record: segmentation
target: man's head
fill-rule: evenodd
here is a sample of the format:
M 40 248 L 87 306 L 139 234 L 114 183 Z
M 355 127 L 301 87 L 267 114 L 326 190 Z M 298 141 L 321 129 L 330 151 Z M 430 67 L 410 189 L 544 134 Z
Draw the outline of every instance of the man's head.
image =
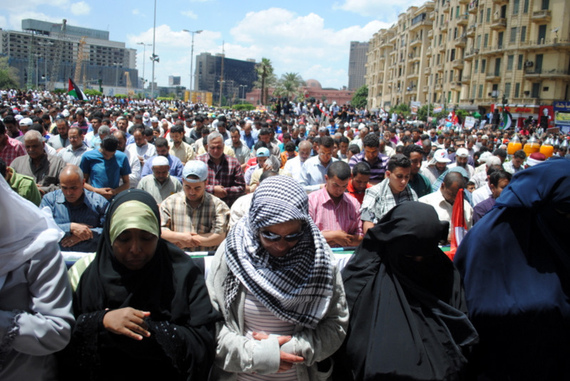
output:
M 67 138 L 68 134 L 69 125 L 66 119 L 57 119 L 56 122 L 57 130 L 59 135 L 64 138 Z
M 230 136 L 232 144 L 232 146 L 237 147 L 241 146 L 241 136 L 240 132 L 236 127 L 232 127 L 230 130 Z
M 78 166 L 69 164 L 64 167 L 60 173 L 59 179 L 60 183 L 60 187 L 65 199 L 69 204 L 74 205 L 78 204 L 81 200 L 83 196 L 84 190 L 84 176 L 82 170 Z
M 325 176 L 326 183 L 325 186 L 329 195 L 333 200 L 337 200 L 341 198 L 347 187 L 350 180 L 351 171 L 350 170 L 350 166 L 346 163 L 342 161 L 334 161 L 329 167 Z
M 460 173 L 456 172 L 449 172 L 444 178 L 440 190 L 445 200 L 449 203 L 453 205 L 456 197 L 459 190 L 465 188 L 466 183 L 464 177 Z
M 398 194 L 403 191 L 406 187 L 409 181 L 411 174 L 411 163 L 409 159 L 402 154 L 397 154 L 390 158 L 388 162 L 387 168 L 385 176 L 389 179 L 389 186 L 393 194 Z
M 154 142 L 156 149 L 157 155 L 162 156 L 168 158 L 169 154 L 169 146 L 168 141 L 164 138 L 156 138 L 155 143 Z
M 447 165 L 450 161 L 451 160 L 447 158 L 447 154 L 445 149 L 438 149 L 434 154 L 433 159 L 435 163 L 435 167 L 439 170 L 438 171 L 442 172 L 446 169 Z
M 101 143 L 100 150 L 105 160 L 108 160 L 114 157 L 115 153 L 117 150 L 119 146 L 119 140 L 116 136 L 115 134 L 112 134 L 103 139 Z
M 379 137 L 375 134 L 369 134 L 364 137 L 363 142 L 364 155 L 365 159 L 370 163 L 374 163 L 378 160 L 378 156 L 380 147 Z
M 500 149 L 496 149 L 493 153 L 493 155 L 499 157 L 501 161 L 501 165 L 505 161 L 507 156 L 507 152 L 505 149 L 499 148 Z
M 185 133 L 184 126 L 181 124 L 177 123 L 171 128 L 170 133 L 170 137 L 175 144 L 178 144 L 182 142 L 184 137 L 184 131 Z
M 207 142 L 208 148 L 208 152 L 211 158 L 216 159 L 220 159 L 223 155 L 224 143 L 222 135 L 218 132 L 213 132 L 208 135 Z
M 23 134 L 26 134 L 33 124 L 33 122 L 31 118 L 26 117 L 26 118 L 21 119 L 19 122 L 20 129 Z
M 170 168 L 168 159 L 163 156 L 158 156 L 153 159 L 152 164 L 152 168 L 153 174 L 155 178 L 158 182 L 162 184 L 168 179 L 169 175 Z
M 496 199 L 499 197 L 503 190 L 510 182 L 512 178 L 511 174 L 503 170 L 497 170 L 490 174 L 489 179 L 489 188 L 491 189 L 492 197 Z
M 515 152 L 511 161 L 514 168 L 516 169 L 520 168 L 523 164 L 526 158 L 526 153 L 523 151 L 525 150 L 519 150 Z
M 122 152 L 124 152 L 126 147 L 126 132 L 122 130 L 118 130 L 113 133 L 113 136 L 115 136 L 118 142 L 118 146 L 117 149 Z
M 143 147 L 147 144 L 148 144 L 146 139 L 144 135 L 144 132 L 139 129 L 136 129 L 133 134 L 133 136 L 135 143 L 138 147 Z
M 227 126 L 225 121 L 219 121 L 217 125 L 218 131 L 222 135 L 226 133 L 227 129 Z
M 270 144 L 271 137 L 269 128 L 261 128 L 261 129 L 258 136 L 259 136 L 259 140 L 260 140 L 267 144 Z
M 423 148 L 415 144 L 405 146 L 403 153 L 411 162 L 411 175 L 412 177 L 418 174 L 420 170 L 422 165 L 423 155 Z
M 322 164 L 326 166 L 330 161 L 332 157 L 333 152 L 333 148 L 334 142 L 332 137 L 328 136 L 323 136 L 325 137 L 320 138 L 319 148 L 318 149 L 318 153 L 319 159 Z
M 127 119 L 124 117 L 118 117 L 116 121 L 116 125 L 119 130 L 124 131 L 126 132 L 128 125 Z
M 459 166 L 466 168 L 468 163 L 469 153 L 467 149 L 465 148 L 458 148 L 456 152 L 456 164 Z
M 191 202 L 198 202 L 202 200 L 205 192 L 206 181 L 208 176 L 208 169 L 206 163 L 198 160 L 189 160 L 184 167 L 182 176 L 183 178 L 183 188 L 186 198 Z
M 361 161 L 354 166 L 352 170 L 352 186 L 355 192 L 360 193 L 364 192 L 367 188 L 370 178 L 371 174 L 371 170 L 369 164 L 363 161 Z
M 98 131 L 101 125 L 102 119 L 99 117 L 92 117 L 90 121 L 93 129 L 94 131 L 94 133 L 98 133 Z
M 39 132 L 34 130 L 29 130 L 24 136 L 24 142 L 25 148 L 30 158 L 34 160 L 42 157 L 47 154 L 45 154 L 44 147 L 45 143 L 42 136 Z
M 298 152 L 299 156 L 299 160 L 302 162 L 306 161 L 310 156 L 312 148 L 312 144 L 308 141 L 304 140 L 299 144 L 299 148 Z
M 258 162 L 259 167 L 263 167 L 263 166 L 267 160 L 269 158 L 270 154 L 269 150 L 265 147 L 261 147 L 257 149 L 256 154 L 257 164 Z
M 83 131 L 78 127 L 70 127 L 68 131 L 68 139 L 73 150 L 77 150 L 83 146 Z

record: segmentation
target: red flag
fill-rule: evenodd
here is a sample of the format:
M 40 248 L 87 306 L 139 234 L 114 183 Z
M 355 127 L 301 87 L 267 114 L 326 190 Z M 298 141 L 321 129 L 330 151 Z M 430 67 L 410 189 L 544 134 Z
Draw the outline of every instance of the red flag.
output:
M 446 253 L 452 261 L 457 249 L 463 238 L 467 232 L 467 227 L 464 216 L 464 190 L 460 189 L 457 194 L 453 206 L 451 222 L 451 231 L 450 250 Z

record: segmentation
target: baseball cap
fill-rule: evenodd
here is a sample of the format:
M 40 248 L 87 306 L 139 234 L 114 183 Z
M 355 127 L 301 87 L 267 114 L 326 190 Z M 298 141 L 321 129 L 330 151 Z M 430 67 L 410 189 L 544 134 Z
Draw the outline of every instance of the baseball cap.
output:
M 193 183 L 197 182 L 201 182 L 206 180 L 208 176 L 208 169 L 207 164 L 199 160 L 191 160 L 186 163 L 184 167 L 182 176 L 185 181 Z M 195 176 L 199 179 L 189 179 L 188 176 Z
M 456 152 L 456 156 L 459 157 L 465 158 L 469 156 L 469 153 L 467 149 L 465 148 L 458 148 Z
M 32 126 L 33 122 L 31 118 L 24 118 L 19 121 L 19 125 Z
M 468 180 L 469 179 L 469 175 L 466 170 L 462 167 L 461 166 L 457 166 L 450 169 L 450 172 L 455 172 L 459 173 L 465 178 Z
M 153 116 L 153 117 L 150 118 L 150 122 L 153 123 L 157 123 L 159 122 L 158 118 Z
M 492 157 L 493 156 L 491 152 L 485 151 L 487 152 L 482 153 L 480 157 L 479 158 L 478 162 L 481 163 L 486 163 L 488 159 Z
M 265 147 L 260 147 L 256 152 L 256 157 L 269 157 L 270 155 L 270 154 L 269 150 Z
M 433 157 L 436 162 L 445 163 L 449 163 L 451 160 L 447 158 L 447 155 L 445 149 L 439 149 L 436 151 L 435 152 Z
M 152 161 L 152 165 L 153 167 L 158 166 L 168 166 L 170 165 L 168 160 L 166 157 L 158 155 Z

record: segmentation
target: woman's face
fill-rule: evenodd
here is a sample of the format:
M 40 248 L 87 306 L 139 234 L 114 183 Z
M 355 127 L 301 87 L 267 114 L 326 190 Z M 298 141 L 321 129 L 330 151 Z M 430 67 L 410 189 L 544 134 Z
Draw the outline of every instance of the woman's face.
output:
M 116 260 L 130 270 L 140 270 L 152 259 L 155 254 L 158 241 L 158 237 L 144 230 L 136 229 L 127 229 L 120 234 L 112 244 L 113 252 Z
M 295 220 L 269 226 L 260 229 L 260 241 L 264 248 L 274 257 L 284 257 L 289 251 L 289 250 L 295 246 L 301 237 L 291 242 L 287 241 L 284 237 L 298 233 L 301 231 L 302 224 L 299 220 Z M 272 233 L 281 236 L 278 241 L 273 241 L 265 238 L 262 232 Z

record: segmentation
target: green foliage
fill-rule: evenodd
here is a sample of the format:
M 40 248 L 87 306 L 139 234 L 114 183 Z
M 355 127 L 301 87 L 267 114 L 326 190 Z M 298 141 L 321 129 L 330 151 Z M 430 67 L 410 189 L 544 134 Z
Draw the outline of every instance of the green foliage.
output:
M 305 86 L 305 82 L 302 78 L 298 73 L 286 73 L 282 75 L 273 94 L 278 97 L 285 97 L 291 100 L 295 99 L 297 97 L 303 97 L 302 86 Z
M 68 91 L 66 89 L 56 88 L 53 92 L 57 94 L 67 94 Z
M 166 96 L 168 97 L 157 97 L 156 100 L 159 101 L 170 101 L 174 100 L 174 97 L 170 97 Z
M 18 72 L 16 68 L 10 67 L 8 63 L 8 57 L 0 57 L 0 88 L 2 89 L 19 88 L 19 83 Z
M 93 89 L 85 89 L 84 92 L 87 96 L 99 96 L 103 95 L 103 93 L 97 90 Z
M 460 120 L 464 120 L 466 116 L 469 116 L 469 112 L 463 109 L 458 109 L 454 111 Z
M 410 109 L 408 105 L 404 103 L 401 103 L 395 106 L 390 109 L 390 113 L 394 113 L 401 114 L 405 117 L 409 116 L 410 114 Z
M 261 89 L 261 103 L 264 104 L 267 102 L 268 88 L 274 86 L 277 82 L 277 78 L 274 72 L 272 64 L 270 60 L 266 58 L 262 58 L 261 62 L 256 65 L 255 69 L 258 76 L 258 80 L 254 82 L 254 87 Z
M 232 106 L 232 109 L 238 111 L 243 111 L 243 110 L 247 111 L 251 111 L 255 109 L 256 108 L 253 104 L 249 103 L 243 103 L 241 104 L 237 104 Z
M 128 95 L 124 94 L 115 94 L 114 97 L 117 98 L 121 98 L 125 99 L 128 98 Z
M 351 100 L 351 105 L 356 108 L 366 107 L 367 103 L 368 92 L 368 88 L 367 85 L 364 85 L 356 91 L 353 96 Z

